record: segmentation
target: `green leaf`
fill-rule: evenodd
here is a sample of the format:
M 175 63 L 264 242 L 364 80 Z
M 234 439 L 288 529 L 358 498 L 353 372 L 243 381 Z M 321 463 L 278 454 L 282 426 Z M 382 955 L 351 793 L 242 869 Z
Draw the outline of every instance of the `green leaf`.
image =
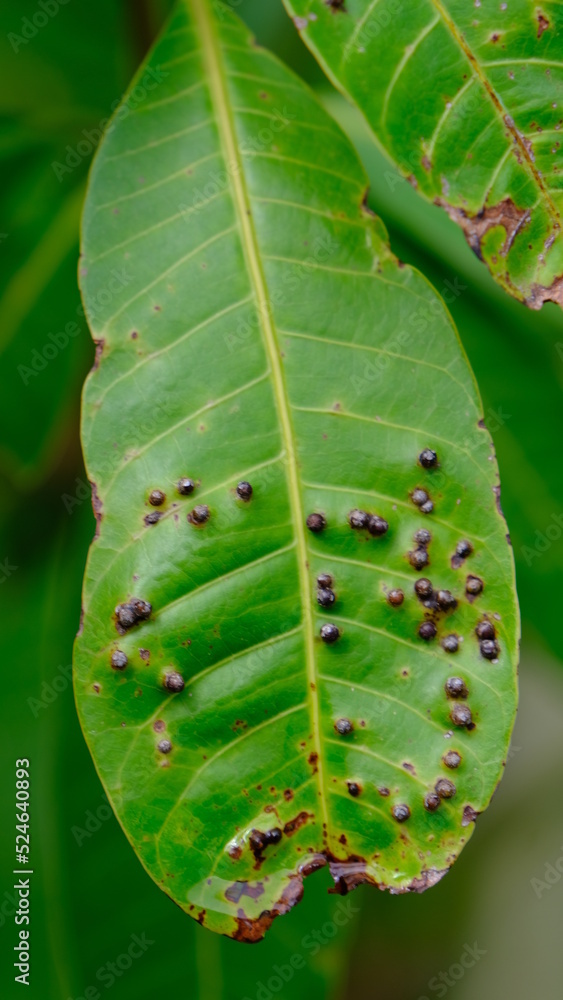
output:
M 205 926 L 241 940 L 255 940 L 301 896 L 303 876 L 327 863 L 341 893 L 365 881 L 396 892 L 421 891 L 444 875 L 473 830 L 471 821 L 488 803 L 501 773 L 514 716 L 518 621 L 512 559 L 497 501 L 497 471 L 474 382 L 447 311 L 423 277 L 392 257 L 381 222 L 364 208 L 366 178 L 348 140 L 303 84 L 253 42 L 244 26 L 222 6 L 195 0 L 181 3 L 113 122 L 94 164 L 84 214 L 82 290 L 99 358 L 84 395 L 83 442 L 99 522 L 85 577 L 83 625 L 76 644 L 75 681 L 80 719 L 101 778 L 122 826 L 149 873 L 176 902 Z M 414 533 L 430 531 L 428 572 L 435 587 L 428 608 L 415 594 Z M 458 674 L 467 685 L 474 728 L 454 724 L 445 682 Z M 355 507 L 387 520 L 388 530 L 379 536 L 351 528 L 347 518 Z M 495 662 L 483 657 L 473 629 L 486 618 L 499 641 Z M 454 779 L 457 793 L 429 812 L 423 802 L 439 779 Z M 334 606 L 317 604 L 317 576 L 333 576 Z M 437 590 L 451 590 L 458 604 L 447 612 L 435 608 Z M 125 619 L 135 598 L 151 605 L 131 628 Z M 429 493 L 434 509 L 425 515 L 412 501 L 416 487 Z M 468 576 L 483 580 L 484 592 L 470 601 L 465 591 Z M 425 642 L 417 631 L 426 618 L 436 622 L 437 637 Z M 427 448 L 437 452 L 437 468 L 423 468 L 417 458 Z M 440 642 L 452 633 L 460 636 L 459 651 L 449 655 Z M 337 642 L 321 641 L 322 624 L 338 626 Z M 327 519 L 320 533 L 305 527 L 312 512 Z M 110 659 L 118 649 L 128 657 L 124 670 L 112 669 Z M 464 538 L 473 549 L 465 560 L 451 558 Z M 455 771 L 442 763 L 448 749 L 462 757 Z M 238 482 L 252 483 L 251 500 L 237 496 Z M 176 489 L 182 477 L 196 482 L 191 495 Z M 400 607 L 387 599 L 395 588 L 405 592 Z M 197 522 L 198 506 L 209 508 L 209 519 Z
M 537 310 L 547 300 L 563 305 L 563 239 L 561 232 L 563 181 L 561 144 L 563 68 L 560 43 L 563 37 L 563 9 L 557 4 L 538 5 L 526 0 L 494 5 L 466 0 L 346 0 L 346 4 L 321 0 L 283 0 L 303 38 L 332 81 L 362 110 L 383 149 L 424 197 L 442 206 L 462 228 L 471 249 L 486 263 L 495 279 L 511 294 Z M 389 172 L 389 190 L 392 194 L 397 179 Z

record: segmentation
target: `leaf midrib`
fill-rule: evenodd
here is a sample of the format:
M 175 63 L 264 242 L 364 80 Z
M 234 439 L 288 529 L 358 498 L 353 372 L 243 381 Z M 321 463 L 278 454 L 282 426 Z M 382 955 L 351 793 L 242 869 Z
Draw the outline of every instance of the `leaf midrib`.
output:
M 313 610 L 307 568 L 307 547 L 304 525 L 304 514 L 298 479 L 296 450 L 276 332 L 271 316 L 269 292 L 260 259 L 259 247 L 244 176 L 244 165 L 238 147 L 233 117 L 230 109 L 226 76 L 220 45 L 206 0 L 186 0 L 200 31 L 202 56 L 208 75 L 210 96 L 217 115 L 218 129 L 226 163 L 235 165 L 235 169 L 230 170 L 230 182 L 241 239 L 247 262 L 250 281 L 254 292 L 259 323 L 271 371 L 273 389 L 286 453 L 289 498 L 296 539 L 300 593 L 303 616 L 307 677 L 307 695 L 311 715 L 313 739 L 317 756 L 317 773 L 324 831 L 328 831 L 328 815 L 323 780 L 323 759 L 320 742 L 320 709 L 318 697 L 318 680 L 314 647 L 314 629 Z

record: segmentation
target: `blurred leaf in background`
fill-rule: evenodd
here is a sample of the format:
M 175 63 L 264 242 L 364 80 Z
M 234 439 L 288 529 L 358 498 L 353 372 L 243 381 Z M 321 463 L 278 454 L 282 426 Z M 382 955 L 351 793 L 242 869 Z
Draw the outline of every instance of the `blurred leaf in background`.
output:
M 563 470 L 560 453 L 563 327 L 554 306 L 533 314 L 498 291 L 481 264 L 470 259 L 462 234 L 436 209 L 419 201 L 378 152 L 348 105 L 330 93 L 279 3 L 249 0 L 231 4 L 266 44 L 315 85 L 322 84 L 329 107 L 357 144 L 372 181 L 370 203 L 389 227 L 392 247 L 401 258 L 418 266 L 446 298 L 477 376 L 500 464 L 504 504 L 515 552 L 524 630 L 521 707 L 506 778 L 460 862 L 442 883 L 421 896 L 394 897 L 363 887 L 344 899 L 329 895 L 323 871 L 308 880 L 303 903 L 273 925 L 266 940 L 252 948 L 210 935 L 187 919 L 147 877 L 109 810 L 76 720 L 69 670 L 80 611 L 80 589 L 86 551 L 95 527 L 77 439 L 81 384 L 93 357 L 93 345 L 80 314 L 76 278 L 79 214 L 91 152 L 58 181 L 53 167 L 111 112 L 172 4 L 101 0 L 95 5 L 70 0 L 16 53 L 7 38 L 40 9 L 37 2 L 0 2 L 2 154 L 0 344 L 3 392 L 0 396 L 0 603 L 3 668 L 7 681 L 3 699 L 0 855 L 0 980 L 3 998 L 22 995 L 11 976 L 16 930 L 13 922 L 14 766 L 17 756 L 31 760 L 33 888 L 32 1000 L 65 1000 L 110 995 L 117 1000 L 147 1000 L 159 995 L 200 1000 L 271 1000 L 275 998 L 412 1000 L 451 995 L 461 1000 L 497 998 L 559 1000 L 563 958 L 559 940 L 563 911 L 561 812 L 563 671 L 552 655 L 563 660 L 558 605 L 563 546 L 560 524 Z M 81 330 L 26 383 L 18 371 L 73 321 Z M 467 946 L 486 952 L 458 977 Z

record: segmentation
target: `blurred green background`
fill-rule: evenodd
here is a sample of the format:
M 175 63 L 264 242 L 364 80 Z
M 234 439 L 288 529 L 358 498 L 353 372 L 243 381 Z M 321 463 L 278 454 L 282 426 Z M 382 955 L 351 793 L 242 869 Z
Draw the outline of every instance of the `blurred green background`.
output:
M 379 153 L 357 114 L 332 92 L 299 41 L 278 0 L 232 0 L 231 5 L 252 26 L 260 40 L 307 78 L 356 144 L 372 181 L 370 205 L 386 221 L 395 253 L 421 269 L 448 300 L 481 389 L 487 422 L 495 441 L 503 486 L 502 499 L 514 546 L 523 621 L 520 711 L 505 779 L 455 868 L 437 887 L 420 896 L 392 897 L 363 886 L 342 902 L 329 894 L 324 871 L 308 881 L 303 904 L 275 923 L 263 943 L 250 947 L 210 935 L 179 911 L 146 876 L 107 805 L 75 716 L 69 666 L 79 618 L 82 571 L 94 524 L 80 450 L 78 428 L 81 385 L 93 359 L 93 347 L 81 313 L 76 281 L 79 218 L 88 168 L 100 130 L 170 9 L 170 0 L 46 1 L 42 27 L 21 29 L 41 8 L 37 0 L 0 0 L 2 183 L 0 187 L 0 352 L 2 372 L 0 399 L 0 610 L 5 684 L 3 695 L 0 850 L 0 988 L 3 997 L 18 996 L 25 987 L 14 985 L 13 859 L 15 759 L 29 757 L 32 775 L 32 984 L 25 995 L 42 1000 L 97 1000 L 109 991 L 115 1000 L 169 997 L 173 1000 L 269 1000 L 273 998 L 415 1000 L 442 996 L 557 1000 L 561 997 L 563 892 L 563 641 L 560 576 L 563 547 L 563 464 L 560 453 L 563 367 L 563 314 L 553 305 L 536 314 L 507 299 L 469 251 L 459 230 L 437 209 L 422 202 Z M 141 957 L 128 956 L 133 934 L 145 942 Z M 292 955 L 302 956 L 295 971 L 288 964 Z

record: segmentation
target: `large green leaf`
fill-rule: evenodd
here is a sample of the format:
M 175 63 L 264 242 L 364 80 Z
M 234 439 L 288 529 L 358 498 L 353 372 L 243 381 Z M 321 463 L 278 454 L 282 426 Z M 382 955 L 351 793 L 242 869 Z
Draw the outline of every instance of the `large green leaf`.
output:
M 501 772 L 514 715 L 518 623 L 511 554 L 498 504 L 497 471 L 474 382 L 445 307 L 424 279 L 392 257 L 381 222 L 363 207 L 366 178 L 347 139 L 300 81 L 249 39 L 247 30 L 221 4 L 183 1 L 130 91 L 155 81 L 151 94 L 120 112 L 95 161 L 84 216 L 82 289 L 99 359 L 85 390 L 83 440 L 99 523 L 86 570 L 83 625 L 76 645 L 75 680 L 80 717 L 94 760 L 121 824 L 150 874 L 176 902 L 206 926 L 246 941 L 261 938 L 273 918 L 301 898 L 303 876 L 328 862 L 339 892 L 366 881 L 395 892 L 420 891 L 444 875 L 472 831 L 472 819 L 487 806 Z M 427 606 L 414 593 L 414 534 L 424 528 L 433 536 L 426 548 L 434 590 Z M 387 520 L 389 529 L 380 536 L 351 528 L 347 518 L 355 507 Z M 495 632 L 498 656 L 483 657 L 474 627 L 484 619 Z M 317 604 L 317 576 L 330 573 L 337 602 L 326 609 Z M 456 782 L 456 795 L 423 804 L 440 779 Z M 469 689 L 468 699 L 449 700 L 444 685 L 458 675 Z M 123 620 L 135 599 L 151 604 L 133 626 Z M 425 514 L 411 500 L 417 487 L 430 495 L 434 510 Z M 447 612 L 437 608 L 437 590 L 451 590 L 458 603 Z M 311 512 L 326 518 L 326 529 L 313 533 L 305 525 Z M 424 468 L 418 461 L 424 448 L 437 452 L 437 467 Z M 337 642 L 321 641 L 322 624 L 338 626 Z M 448 635 L 460 636 L 458 652 L 448 653 L 440 643 Z M 191 496 L 179 493 L 176 485 L 187 476 L 197 484 Z M 482 594 L 466 595 L 468 577 L 484 581 Z M 449 749 L 462 758 L 455 771 L 442 762 Z M 253 484 L 251 500 L 236 496 L 241 480 Z M 125 670 L 111 669 L 116 650 L 127 655 Z M 435 623 L 435 638 L 419 637 L 421 623 Z M 456 559 L 456 545 L 468 539 L 472 554 Z M 121 290 L 111 278 L 124 268 L 129 280 Z M 191 513 L 204 505 L 211 515 L 202 523 Z M 393 606 L 388 593 L 400 588 L 405 600 Z M 461 723 L 465 704 L 472 710 L 472 725 Z M 184 688 L 171 691 L 179 674 Z
M 560 230 L 563 201 L 563 153 L 560 134 L 563 102 L 563 9 L 559 3 L 538 4 L 529 0 L 495 3 L 466 0 L 346 0 L 346 4 L 324 0 L 284 0 L 303 38 L 330 77 L 362 109 L 380 144 L 422 195 L 442 206 L 464 230 L 468 243 L 506 290 L 535 309 L 549 299 L 563 305 L 563 237 Z M 395 185 L 390 174 L 390 195 Z

